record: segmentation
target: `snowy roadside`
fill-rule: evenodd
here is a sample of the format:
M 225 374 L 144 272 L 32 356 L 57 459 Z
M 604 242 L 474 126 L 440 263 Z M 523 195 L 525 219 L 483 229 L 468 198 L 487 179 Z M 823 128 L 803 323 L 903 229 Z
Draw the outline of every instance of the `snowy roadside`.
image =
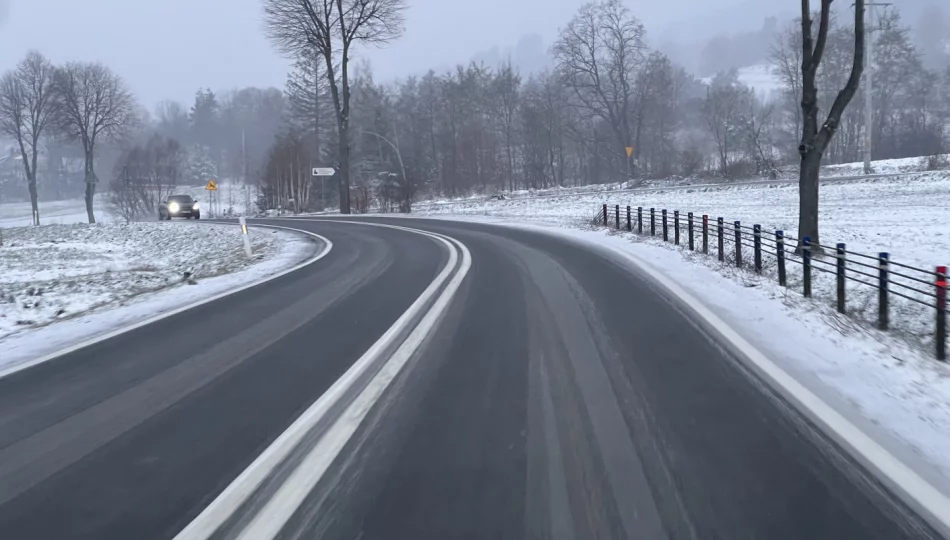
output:
M 0 372 L 69 346 L 144 320 L 161 313 L 219 294 L 284 270 L 314 254 L 318 246 L 311 238 L 293 233 L 264 228 L 249 228 L 256 258 L 250 260 L 245 256 L 238 227 L 183 222 L 81 225 L 55 225 L 4 230 L 4 243 L 0 252 Z M 163 294 L 173 288 L 173 294 Z
M 833 280 L 815 279 L 816 299 L 803 299 L 793 264 L 789 265 L 790 289 L 777 285 L 774 268 L 767 266 L 762 276 L 721 263 L 713 256 L 704 256 L 653 238 L 590 228 L 590 220 L 602 202 L 715 214 L 713 208 L 729 219 L 741 219 L 745 224 L 762 223 L 764 228 L 795 231 L 797 195 L 795 188 L 763 187 L 756 189 L 729 189 L 651 194 L 651 199 L 605 201 L 600 197 L 564 197 L 555 202 L 515 201 L 460 205 L 428 214 L 432 217 L 483 222 L 543 230 L 622 249 L 646 261 L 684 287 L 784 369 L 943 491 L 950 495 L 950 366 L 936 362 L 930 349 L 922 347 L 933 327 L 933 310 L 892 303 L 892 322 L 901 332 L 884 333 L 874 329 L 862 315 L 863 299 L 855 290 L 849 299 L 857 318 L 837 315 L 832 302 Z M 950 255 L 950 175 L 938 174 L 921 181 L 905 179 L 823 189 L 822 223 L 825 243 L 847 241 L 850 249 L 867 252 L 890 251 L 894 260 L 929 267 Z

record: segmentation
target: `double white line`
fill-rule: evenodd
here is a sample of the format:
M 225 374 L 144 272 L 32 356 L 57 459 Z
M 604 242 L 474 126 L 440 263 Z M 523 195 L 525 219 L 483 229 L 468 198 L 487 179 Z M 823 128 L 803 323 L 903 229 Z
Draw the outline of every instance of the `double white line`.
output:
M 399 229 L 427 236 L 444 245 L 449 251 L 448 263 L 426 290 L 368 351 L 281 435 L 192 522 L 176 536 L 174 540 L 208 540 L 212 535 L 243 540 L 267 540 L 275 538 L 313 489 L 386 389 L 439 321 L 471 267 L 471 255 L 463 244 L 452 238 L 420 230 L 397 226 L 356 222 L 342 222 Z M 326 425 L 325 430 L 316 443 L 296 464 L 284 481 L 277 486 L 270 497 L 258 505 L 247 504 L 251 498 L 291 456 L 296 448 L 320 425 Z M 244 506 L 253 516 L 235 515 Z M 233 525 L 237 520 L 244 525 L 223 530 L 225 524 Z M 406 336 L 402 344 L 397 343 L 402 336 Z M 387 359 L 386 354 L 398 345 Z

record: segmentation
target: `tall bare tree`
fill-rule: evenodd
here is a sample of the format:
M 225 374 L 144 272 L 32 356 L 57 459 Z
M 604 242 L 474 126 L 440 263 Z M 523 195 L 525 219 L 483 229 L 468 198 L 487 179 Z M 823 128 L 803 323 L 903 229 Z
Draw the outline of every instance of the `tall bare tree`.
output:
M 39 52 L 31 51 L 15 70 L 7 73 L 0 80 L 0 132 L 7 134 L 17 143 L 27 180 L 32 208 L 33 224 L 40 225 L 37 186 L 37 164 L 41 137 L 50 125 L 57 111 L 58 103 L 54 89 L 54 79 L 55 67 L 43 56 Z
M 813 35 L 813 23 L 810 0 L 802 0 L 801 26 L 802 30 L 802 135 L 799 151 L 801 159 L 799 195 L 799 241 L 798 250 L 802 249 L 803 239 L 808 236 L 817 249 L 819 242 L 819 174 L 823 155 L 838 129 L 842 115 L 858 90 L 865 63 L 865 0 L 855 0 L 854 51 L 852 67 L 849 79 L 834 101 L 826 119 L 819 127 L 818 121 L 819 109 L 818 90 L 816 82 L 817 74 L 827 42 L 833 0 L 821 0 L 820 18 L 817 37 Z
M 56 86 L 62 105 L 59 117 L 61 129 L 69 138 L 80 141 L 84 156 L 85 202 L 89 223 L 96 223 L 93 204 L 98 180 L 95 170 L 95 153 L 97 143 L 104 139 L 116 140 L 128 134 L 137 122 L 134 99 L 120 78 L 100 63 L 69 63 L 57 71 Z
M 265 0 L 265 17 L 268 36 L 282 52 L 296 58 L 316 54 L 322 57 L 336 116 L 338 135 L 338 170 L 340 185 L 340 211 L 345 214 L 350 213 L 350 152 L 351 148 L 350 127 L 350 65 L 354 45 L 382 45 L 400 36 L 403 31 L 404 12 L 406 5 L 404 0 Z
M 568 25 L 562 29 L 553 49 L 558 69 L 574 92 L 583 109 L 607 123 L 615 139 L 614 150 L 618 156 L 624 155 L 625 147 L 633 145 L 633 123 L 636 78 L 646 56 L 645 29 L 639 20 L 630 13 L 620 0 L 603 0 L 584 5 Z M 627 159 L 629 177 L 634 175 L 633 159 Z

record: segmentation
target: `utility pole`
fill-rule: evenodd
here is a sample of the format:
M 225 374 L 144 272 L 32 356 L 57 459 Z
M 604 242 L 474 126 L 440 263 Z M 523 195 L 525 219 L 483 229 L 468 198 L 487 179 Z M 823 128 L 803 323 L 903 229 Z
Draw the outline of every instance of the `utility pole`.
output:
M 888 7 L 891 3 L 875 2 L 867 2 L 866 7 L 866 56 L 864 77 L 865 91 L 865 130 L 864 153 L 864 174 L 872 174 L 872 155 L 873 105 L 873 79 L 875 70 L 874 61 L 874 7 Z

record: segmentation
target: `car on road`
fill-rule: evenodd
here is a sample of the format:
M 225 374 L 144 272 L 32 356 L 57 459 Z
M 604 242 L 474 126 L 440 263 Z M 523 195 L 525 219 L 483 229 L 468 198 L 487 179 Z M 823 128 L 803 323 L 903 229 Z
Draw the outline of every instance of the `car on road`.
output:
M 190 195 L 170 195 L 161 202 L 159 208 L 159 220 L 170 220 L 175 217 L 200 219 L 200 207 L 198 201 L 194 200 Z

